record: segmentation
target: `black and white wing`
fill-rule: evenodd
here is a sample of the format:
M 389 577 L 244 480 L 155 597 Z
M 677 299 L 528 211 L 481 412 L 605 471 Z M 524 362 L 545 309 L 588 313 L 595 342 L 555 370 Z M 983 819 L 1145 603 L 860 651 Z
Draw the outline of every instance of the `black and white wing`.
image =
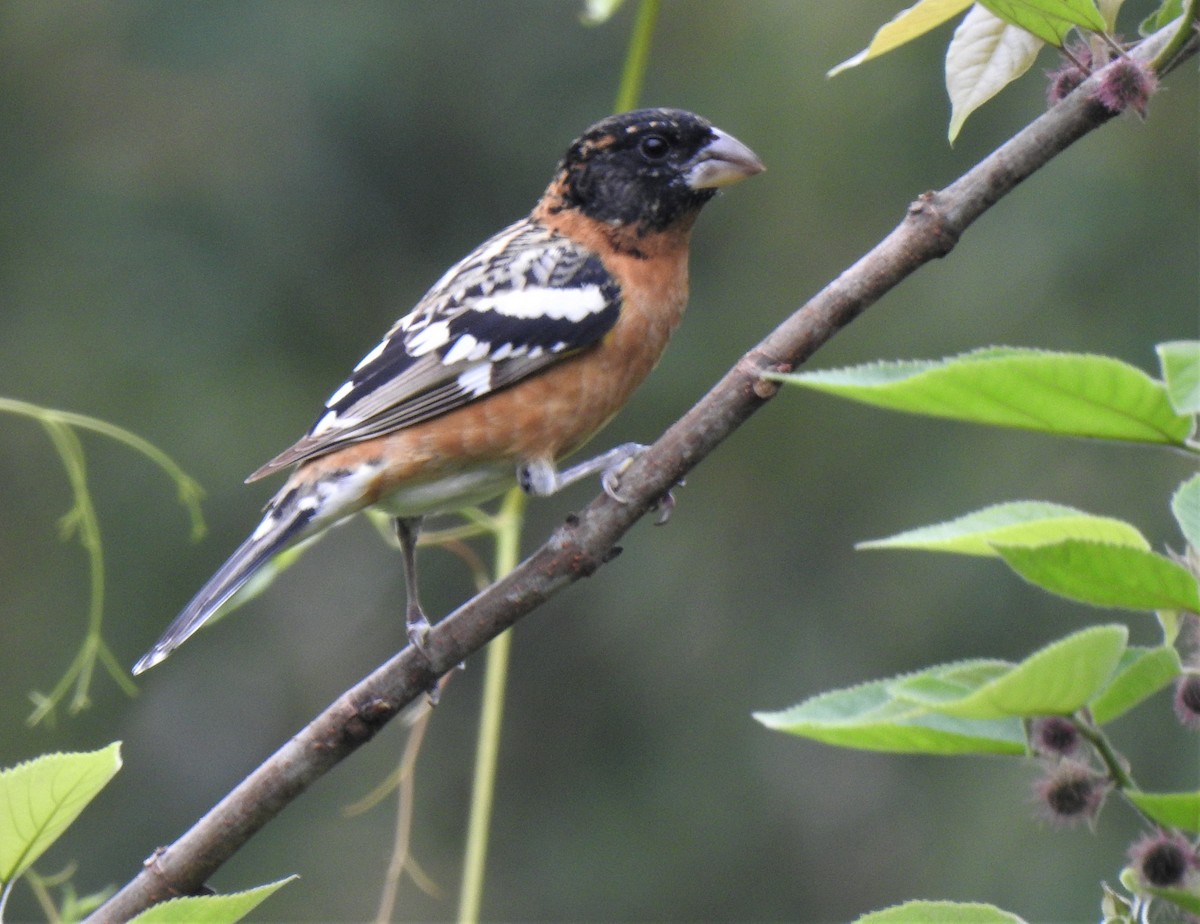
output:
M 305 437 L 250 476 L 251 481 L 333 449 L 425 421 L 496 391 L 599 341 L 616 322 L 621 306 L 621 289 L 596 254 L 526 218 L 494 236 L 449 270 L 420 301 L 355 368 L 350 378 L 328 398 L 325 411 Z

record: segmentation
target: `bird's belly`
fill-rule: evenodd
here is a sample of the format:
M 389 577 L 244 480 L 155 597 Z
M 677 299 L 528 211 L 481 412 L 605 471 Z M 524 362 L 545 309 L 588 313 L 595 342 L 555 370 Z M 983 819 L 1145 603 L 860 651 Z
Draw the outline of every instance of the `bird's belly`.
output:
M 382 497 L 374 506 L 392 516 L 411 517 L 453 512 L 462 508 L 481 504 L 495 498 L 516 484 L 516 471 L 513 462 L 482 461 L 476 464 L 422 478 L 417 478 L 402 484 Z

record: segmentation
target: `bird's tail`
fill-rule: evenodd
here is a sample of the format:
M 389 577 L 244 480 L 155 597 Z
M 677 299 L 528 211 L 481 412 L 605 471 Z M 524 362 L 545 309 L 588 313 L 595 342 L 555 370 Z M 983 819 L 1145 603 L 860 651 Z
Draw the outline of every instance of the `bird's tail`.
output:
M 318 505 L 301 487 L 286 487 L 269 503 L 263 520 L 253 534 L 245 540 L 200 590 L 170 625 L 155 645 L 133 666 L 132 673 L 137 675 L 158 664 L 216 614 L 221 607 L 258 572 L 265 563 L 284 549 L 297 543 L 320 528 L 314 519 L 320 519 Z

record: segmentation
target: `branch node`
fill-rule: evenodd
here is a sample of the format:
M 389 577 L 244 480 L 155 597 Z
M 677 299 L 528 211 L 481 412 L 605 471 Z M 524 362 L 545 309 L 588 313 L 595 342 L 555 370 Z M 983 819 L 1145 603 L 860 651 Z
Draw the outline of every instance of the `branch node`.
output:
M 158 846 L 143 861 L 143 875 L 149 876 L 155 884 L 151 888 L 157 890 L 155 901 L 161 901 L 173 898 L 186 897 L 196 895 L 210 895 L 216 893 L 209 887 L 202 884 L 191 890 L 184 890 L 179 888 L 175 879 L 167 873 L 161 861 L 168 851 L 168 847 Z
M 589 577 L 593 574 L 603 562 L 599 560 L 591 555 L 578 550 L 576 550 L 570 554 L 569 565 L 570 571 L 582 578 Z
M 373 737 L 395 714 L 398 710 L 395 704 L 379 697 L 372 697 L 352 705 L 352 712 L 341 725 L 341 736 L 343 741 L 362 743 Z
M 951 221 L 942 205 L 941 193 L 937 191 L 926 191 L 908 206 L 906 217 L 906 222 L 918 227 L 924 232 L 931 244 L 931 251 L 937 259 L 949 254 L 957 244 L 962 230 Z
M 760 345 L 740 358 L 735 366 L 736 372 L 748 379 L 751 393 L 762 402 L 775 396 L 779 389 L 779 383 L 763 377 L 769 373 L 786 373 L 793 370 L 795 363 L 785 360 L 780 360 L 764 351 Z
M 781 361 L 769 362 L 757 367 L 757 375 L 752 385 L 752 390 L 755 396 L 764 401 L 774 397 L 779 390 L 781 384 L 777 381 L 763 377 L 765 373 L 778 374 L 785 374 L 791 372 L 794 367 L 793 363 Z
M 152 853 L 143 860 L 143 868 L 148 871 L 161 876 L 162 872 L 159 861 L 167 849 L 162 846 L 157 846 Z

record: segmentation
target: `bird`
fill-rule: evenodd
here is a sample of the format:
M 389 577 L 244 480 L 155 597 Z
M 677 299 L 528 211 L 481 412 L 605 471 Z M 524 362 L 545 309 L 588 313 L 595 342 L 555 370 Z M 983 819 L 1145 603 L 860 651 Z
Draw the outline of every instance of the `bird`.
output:
M 628 442 L 561 471 L 558 463 L 578 450 L 614 416 L 657 363 L 682 317 L 688 297 L 688 252 L 692 227 L 700 211 L 722 188 L 764 171 L 762 161 L 749 147 L 696 114 L 681 109 L 653 108 L 620 113 L 594 123 L 569 146 L 531 213 L 492 236 L 447 271 L 357 364 L 348 379 L 331 394 L 313 426 L 300 440 L 252 473 L 247 483 L 292 468 L 287 480 L 266 506 L 260 524 L 194 596 L 156 643 L 132 668 L 135 676 L 158 664 L 209 620 L 274 556 L 371 506 L 391 517 L 404 559 L 407 638 L 420 649 L 431 626 L 419 601 L 415 550 L 423 518 L 483 503 L 518 485 L 531 496 L 546 496 L 596 473 L 614 498 L 621 470 L 643 446 Z

